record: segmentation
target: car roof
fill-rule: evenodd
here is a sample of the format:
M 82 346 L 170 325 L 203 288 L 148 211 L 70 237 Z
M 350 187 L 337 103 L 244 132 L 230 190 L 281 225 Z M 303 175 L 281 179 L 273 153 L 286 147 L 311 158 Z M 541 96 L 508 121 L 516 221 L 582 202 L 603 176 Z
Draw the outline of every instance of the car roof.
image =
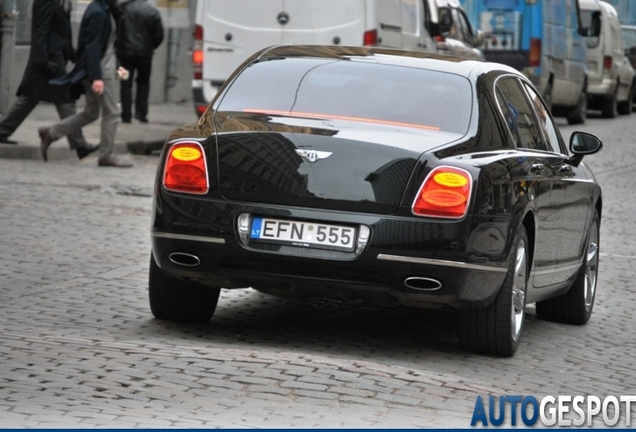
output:
M 264 49 L 256 59 L 262 59 L 288 57 L 302 57 L 325 58 L 370 61 L 381 64 L 411 67 L 457 74 L 470 79 L 485 73 L 495 70 L 521 75 L 518 71 L 506 65 L 479 60 L 475 60 L 445 55 L 386 48 L 372 47 L 343 46 L 327 45 L 278 45 Z

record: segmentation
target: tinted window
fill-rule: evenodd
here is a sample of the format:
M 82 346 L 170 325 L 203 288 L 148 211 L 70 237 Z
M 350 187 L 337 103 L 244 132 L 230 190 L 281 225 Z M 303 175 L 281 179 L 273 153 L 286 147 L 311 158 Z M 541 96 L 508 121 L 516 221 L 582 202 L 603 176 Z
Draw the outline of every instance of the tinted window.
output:
M 538 116 L 539 125 L 543 132 L 543 134 L 547 144 L 548 150 L 559 153 L 561 152 L 558 132 L 549 113 L 538 95 L 531 87 L 524 83 L 523 85 L 527 92 Z
M 292 116 L 351 120 L 446 131 L 464 135 L 467 131 L 471 112 L 472 96 L 471 86 L 468 80 L 458 75 L 402 66 L 384 65 L 373 62 L 329 59 L 289 58 L 261 61 L 253 64 L 241 73 L 231 86 L 218 107 L 218 111 L 260 112 Z
M 528 100 L 517 79 L 513 78 L 502 78 L 497 83 L 497 101 L 504 116 L 511 133 L 518 147 L 532 149 L 545 150 L 549 150 L 543 139 L 534 111 Z

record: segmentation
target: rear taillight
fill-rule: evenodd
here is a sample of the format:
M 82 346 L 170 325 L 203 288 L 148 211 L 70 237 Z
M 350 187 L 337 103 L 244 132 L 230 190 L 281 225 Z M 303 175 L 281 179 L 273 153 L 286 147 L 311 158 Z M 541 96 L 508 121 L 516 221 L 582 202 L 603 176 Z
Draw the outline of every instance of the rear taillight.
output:
M 174 145 L 169 149 L 164 171 L 163 181 L 163 185 L 167 190 L 193 194 L 204 194 L 208 192 L 209 187 L 206 161 L 202 146 L 196 142 L 181 142 Z
M 613 59 L 612 61 L 612 56 L 604 56 L 603 66 L 604 70 L 606 70 L 607 71 L 612 69 L 612 65 Z
M 541 63 L 541 52 L 542 48 L 541 43 L 541 39 L 534 38 L 530 40 L 529 67 L 539 67 Z
M 195 106 L 196 112 L 199 116 L 201 115 L 207 110 L 208 106 L 207 104 L 196 104 Z
M 203 75 L 203 62 L 204 58 L 203 49 L 203 27 L 200 25 L 196 25 L 194 33 L 194 41 L 192 55 L 193 71 L 194 79 L 202 79 Z
M 377 45 L 378 41 L 377 32 L 376 28 L 365 32 L 363 36 L 363 45 L 366 46 L 373 46 Z
M 446 166 L 442 166 L 434 169 L 426 178 L 413 204 L 412 209 L 413 214 L 420 216 L 447 218 L 461 218 L 465 216 L 468 208 L 472 186 L 472 178 L 469 172 L 462 169 Z

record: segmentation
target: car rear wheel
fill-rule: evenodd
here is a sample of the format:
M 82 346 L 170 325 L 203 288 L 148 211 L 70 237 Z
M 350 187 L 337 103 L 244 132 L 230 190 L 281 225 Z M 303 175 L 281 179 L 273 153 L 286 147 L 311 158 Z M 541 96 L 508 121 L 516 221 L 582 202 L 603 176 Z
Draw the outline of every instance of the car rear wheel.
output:
M 586 91 L 583 91 L 580 96 L 579 100 L 576 107 L 574 109 L 567 117 L 568 124 L 572 125 L 579 124 L 584 124 L 586 120 L 587 114 L 587 95 Z
M 467 310 L 460 313 L 458 334 L 460 347 L 468 350 L 508 357 L 515 353 L 519 344 L 525 316 L 525 302 L 529 268 L 527 247 L 528 243 L 526 229 L 522 226 L 518 226 L 515 236 L 513 258 L 502 286 L 494 301 L 486 308 L 475 310 Z
M 618 103 L 618 113 L 622 115 L 630 115 L 632 111 L 632 96 L 633 90 L 634 89 L 630 88 L 627 99 L 625 101 L 621 102 Z
M 618 103 L 616 91 L 615 93 L 605 99 L 601 108 L 603 118 L 613 118 L 617 117 L 618 113 Z
M 220 295 L 220 288 L 208 287 L 200 284 L 171 277 L 165 274 L 156 263 L 154 258 L 151 254 L 149 273 L 149 300 L 151 312 L 156 318 L 183 323 L 204 323 L 209 322 L 213 315 Z
M 537 318 L 570 324 L 581 325 L 586 323 L 591 318 L 596 292 L 598 271 L 599 253 L 599 234 L 600 218 L 596 210 L 589 230 L 586 251 L 584 262 L 572 287 L 565 293 L 559 296 L 537 302 L 536 307 Z

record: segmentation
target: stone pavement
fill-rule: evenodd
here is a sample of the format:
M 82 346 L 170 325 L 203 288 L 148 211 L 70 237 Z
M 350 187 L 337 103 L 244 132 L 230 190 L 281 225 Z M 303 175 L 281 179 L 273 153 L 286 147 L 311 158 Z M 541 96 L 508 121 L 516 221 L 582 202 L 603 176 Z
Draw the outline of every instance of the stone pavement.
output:
M 36 159 L 0 159 L 0 428 L 407 428 L 442 427 L 469 428 L 477 396 L 530 395 L 541 398 L 547 395 L 595 395 L 601 397 L 636 394 L 636 342 L 633 332 L 636 303 L 636 223 L 636 190 L 628 180 L 636 163 L 636 121 L 623 115 L 616 119 L 590 119 L 582 129 L 603 137 L 604 151 L 583 160 L 594 168 L 604 194 L 599 288 L 592 318 L 586 326 L 568 326 L 537 319 L 534 307 L 529 306 L 521 346 L 514 358 L 499 358 L 468 353 L 457 348 L 455 316 L 443 312 L 371 307 L 352 302 L 309 300 L 301 302 L 267 296 L 252 290 L 223 290 L 213 320 L 205 325 L 184 325 L 154 319 L 149 309 L 147 288 L 153 184 L 159 157 L 130 155 L 136 167 L 124 170 L 97 169 L 95 156 L 79 161 L 70 157 L 43 163 L 39 156 L 35 123 L 23 125 L 16 138 L 28 137 L 16 147 L 34 148 Z M 176 125 L 176 109 L 165 107 L 174 126 L 159 124 L 159 107 L 151 110 L 150 125 L 128 124 L 148 142 L 154 132 L 160 140 Z M 633 403 L 629 425 L 623 412 L 618 427 L 634 426 L 636 407 Z M 56 145 L 65 156 L 73 156 L 62 143 Z M 186 117 L 192 112 L 186 104 L 182 108 Z M 120 127 L 119 139 L 129 131 Z M 563 126 L 566 135 L 575 128 Z M 28 122 L 39 119 L 35 112 Z
M 149 123 L 141 123 L 135 120 L 129 124 L 119 123 L 116 138 L 115 153 L 121 153 L 148 154 L 155 150 L 160 149 L 169 133 L 174 129 L 185 124 L 194 123 L 197 119 L 192 102 L 155 104 L 150 106 L 148 115 Z M 0 158 L 9 159 L 41 159 L 37 129 L 42 126 L 47 126 L 59 120 L 58 114 L 53 104 L 41 102 L 9 139 L 18 141 L 18 145 L 0 144 Z M 67 141 L 63 138 L 55 142 L 48 151 L 49 160 L 59 160 L 76 157 L 75 152 L 70 152 Z M 85 127 L 83 131 L 88 142 L 95 144 L 99 142 L 100 128 L 100 119 Z M 78 103 L 78 111 L 82 109 L 82 105 Z

